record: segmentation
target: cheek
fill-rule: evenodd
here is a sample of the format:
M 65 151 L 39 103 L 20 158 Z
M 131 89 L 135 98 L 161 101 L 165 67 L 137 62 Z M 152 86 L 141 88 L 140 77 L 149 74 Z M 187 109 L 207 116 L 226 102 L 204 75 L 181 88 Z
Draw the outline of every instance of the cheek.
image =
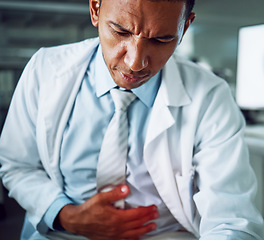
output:
M 109 67 L 117 65 L 117 64 L 122 58 L 125 52 L 125 45 L 123 44 L 115 38 L 113 37 L 111 33 L 104 32 L 104 33 L 99 35 L 102 48 L 104 54 L 104 58 L 108 66 Z
M 170 57 L 173 53 L 175 49 L 175 47 L 173 44 L 172 46 L 162 47 L 156 47 L 156 48 L 152 50 L 152 57 L 151 55 L 152 60 L 152 64 L 151 64 L 154 71 L 157 72 L 164 66 Z
M 120 46 L 114 45 L 102 45 L 102 49 L 104 54 L 104 58 L 107 65 L 109 69 L 109 70 L 115 68 L 116 68 L 117 65 L 120 65 L 121 60 L 122 61 L 124 53 L 123 55 L 122 47 L 121 49 Z

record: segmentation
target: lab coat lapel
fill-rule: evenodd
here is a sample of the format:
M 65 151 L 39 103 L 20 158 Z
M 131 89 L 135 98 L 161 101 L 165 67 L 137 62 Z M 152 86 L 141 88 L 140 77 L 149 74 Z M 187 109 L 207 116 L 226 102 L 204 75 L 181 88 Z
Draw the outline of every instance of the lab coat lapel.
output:
M 174 54 L 168 61 L 164 67 L 162 74 L 162 78 L 161 85 L 154 103 L 152 113 L 149 124 L 145 145 L 147 146 L 154 139 L 165 131 L 175 123 L 175 116 L 172 116 L 170 108 L 173 108 L 183 106 L 189 104 L 191 101 L 185 89 L 179 72 L 176 65 L 175 60 Z
M 56 57 L 50 58 L 51 64 L 54 68 L 55 76 L 52 81 L 48 81 L 43 88 L 44 96 L 42 100 L 43 114 L 44 127 L 43 136 L 46 136 L 45 141 L 46 157 L 48 162 L 47 166 L 52 168 L 52 171 L 50 171 L 51 177 L 55 177 L 55 178 L 61 186 L 62 184 L 61 174 L 59 168 L 59 152 L 62 136 L 70 114 L 73 105 L 78 91 L 80 87 L 81 83 L 94 49 L 98 45 L 99 41 L 93 39 L 93 43 L 89 45 L 85 42 L 80 46 L 77 45 L 75 51 L 67 52 L 66 48 L 63 56 Z
M 180 223 L 183 226 L 189 231 L 194 232 L 192 227 L 187 218 L 183 209 L 179 193 L 172 166 L 169 146 L 167 134 L 170 127 L 176 124 L 176 116 L 171 113 L 171 108 L 176 108 L 190 103 L 191 101 L 184 88 L 174 57 L 171 57 L 163 69 L 162 82 L 155 101 L 148 128 L 144 150 L 144 158 L 147 168 L 158 191 L 161 197 L 174 216 Z

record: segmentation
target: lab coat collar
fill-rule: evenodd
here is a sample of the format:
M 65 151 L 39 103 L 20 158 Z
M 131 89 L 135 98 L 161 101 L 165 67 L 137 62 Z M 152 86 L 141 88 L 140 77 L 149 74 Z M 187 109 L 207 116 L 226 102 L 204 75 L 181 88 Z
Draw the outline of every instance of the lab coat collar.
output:
M 86 69 L 94 51 L 91 51 L 91 48 L 95 50 L 99 43 L 99 38 L 92 38 L 94 39 L 89 39 L 84 41 L 81 43 L 76 43 L 70 44 L 67 46 L 63 45 L 59 47 L 55 47 L 53 54 L 49 52 L 49 59 L 56 72 L 56 74 L 58 77 L 66 75 L 67 77 L 68 73 L 79 71 L 77 70 L 83 67 L 85 65 Z M 63 51 L 59 48 L 63 48 L 64 53 L 62 54 L 58 54 L 58 52 Z
M 168 106 L 174 107 L 178 107 L 190 104 L 191 100 L 186 91 L 180 72 L 176 63 L 177 59 L 177 55 L 172 55 L 171 57 L 165 65 L 163 70 L 162 79 L 162 83 L 160 89 L 160 96 L 163 100 L 165 105 Z
M 153 140 L 163 132 L 170 127 L 175 124 L 176 119 L 172 116 L 170 108 L 174 108 L 179 107 L 190 104 L 191 100 L 186 91 L 180 72 L 176 63 L 176 57 L 173 55 L 168 61 L 164 67 L 162 74 L 162 79 L 160 87 L 155 101 L 153 107 L 153 111 L 150 120 L 148 130 L 146 137 L 146 146 Z

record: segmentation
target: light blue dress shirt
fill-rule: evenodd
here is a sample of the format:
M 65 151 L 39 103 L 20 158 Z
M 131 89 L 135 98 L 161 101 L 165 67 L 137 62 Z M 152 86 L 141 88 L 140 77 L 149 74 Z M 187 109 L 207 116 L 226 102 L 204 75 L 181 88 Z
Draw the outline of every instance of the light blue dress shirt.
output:
M 77 96 L 63 136 L 63 140 L 61 146 L 60 167 L 64 180 L 64 194 L 53 203 L 44 216 L 44 220 L 49 228 L 53 229 L 53 223 L 58 213 L 62 207 L 69 203 L 80 204 L 96 194 L 96 168 L 100 149 L 106 129 L 114 113 L 114 105 L 109 90 L 116 86 L 108 70 L 103 58 L 100 45 L 91 60 Z M 161 199 L 153 183 L 144 163 L 143 154 L 144 145 L 148 122 L 152 109 L 153 104 L 159 88 L 161 79 L 161 73 L 159 73 L 146 83 L 132 91 L 138 98 L 128 107 L 129 131 L 129 150 L 127 164 L 127 183 L 130 188 L 132 194 L 125 200 L 131 207 L 146 206 L 154 204 L 158 207 L 160 215 L 159 219 L 155 220 L 158 227 L 152 234 L 168 231 L 175 231 L 182 227 L 179 224 L 173 217 Z

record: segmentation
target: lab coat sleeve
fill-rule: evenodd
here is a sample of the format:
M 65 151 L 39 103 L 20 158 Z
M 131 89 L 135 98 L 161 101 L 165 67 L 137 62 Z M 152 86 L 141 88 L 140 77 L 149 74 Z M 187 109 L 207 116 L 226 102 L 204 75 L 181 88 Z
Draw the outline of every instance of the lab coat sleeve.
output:
M 197 131 L 197 137 L 194 158 L 194 164 L 196 165 L 197 177 L 196 179 L 197 183 L 198 191 L 194 196 L 194 200 L 201 218 L 200 229 L 201 240 L 218 239 L 216 240 L 239 239 L 243 240 L 256 239 L 263 239 L 263 220 L 253 203 L 256 190 L 256 181 L 255 176 L 249 162 L 248 150 L 243 138 L 244 121 L 236 105 L 226 83 L 218 85 L 208 93 L 201 108 Z
M 38 73 L 35 66 L 42 64 L 38 62 L 38 56 L 41 55 L 41 51 L 34 55 L 26 67 L 16 88 L 9 110 L 0 140 L 0 164 L 2 165 L 0 173 L 4 184 L 9 191 L 9 195 L 17 200 L 18 203 L 27 211 L 30 221 L 36 229 L 46 211 L 55 199 L 62 194 L 60 187 L 52 182 L 49 176 L 45 170 L 40 159 L 36 137 L 36 126 L 38 119 L 38 111 L 39 89 L 40 85 Z M 40 227 L 44 232 L 45 227 Z

